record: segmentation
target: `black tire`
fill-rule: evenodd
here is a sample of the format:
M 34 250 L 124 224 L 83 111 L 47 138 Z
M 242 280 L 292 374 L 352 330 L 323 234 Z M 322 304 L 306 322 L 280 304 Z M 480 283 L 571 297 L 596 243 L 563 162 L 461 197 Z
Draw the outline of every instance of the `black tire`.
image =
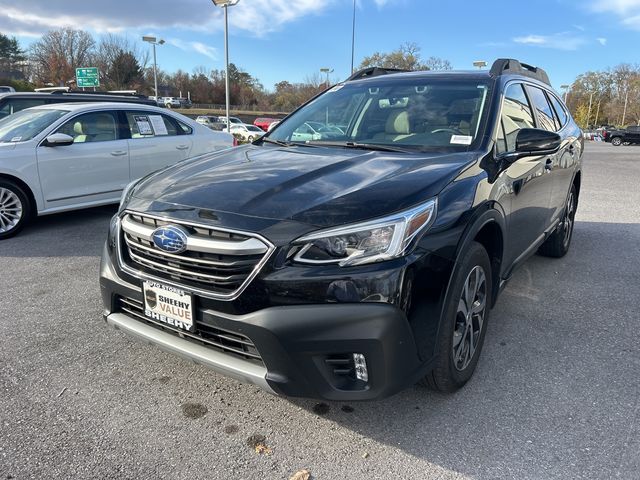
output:
M 254 137 L 253 136 L 249 136 L 247 140 L 248 140 L 249 143 L 252 143 L 254 141 Z
M 466 252 L 462 255 L 454 272 L 444 311 L 445 316 L 438 332 L 436 361 L 433 369 L 421 382 L 434 390 L 442 392 L 454 392 L 463 386 L 471 377 L 476 367 L 482 348 L 489 318 L 492 289 L 492 275 L 490 259 L 484 247 L 476 242 L 472 242 Z M 472 313 L 471 319 L 460 310 L 461 305 L 466 308 L 469 303 L 469 297 L 465 295 L 465 286 L 469 286 L 474 277 L 479 285 L 478 278 L 483 278 L 483 287 L 473 294 L 473 299 L 470 303 L 474 306 L 479 304 L 471 310 L 482 307 L 475 319 Z M 479 271 L 483 273 L 483 277 L 476 276 Z M 465 353 L 464 359 L 456 354 Z M 477 332 L 473 329 L 479 326 Z M 471 330 L 471 336 L 467 335 Z
M 613 137 L 611 140 L 611 144 L 615 146 L 619 146 L 623 143 L 620 137 Z
M 577 192 L 574 184 L 572 185 L 566 201 L 562 217 L 560 222 L 554 231 L 540 247 L 538 253 L 541 255 L 554 258 L 561 258 L 568 252 L 571 242 L 577 206 Z
M 19 233 L 29 220 L 31 213 L 32 206 L 28 196 L 21 187 L 9 180 L 0 179 L 0 240 L 6 239 L 14 236 Z

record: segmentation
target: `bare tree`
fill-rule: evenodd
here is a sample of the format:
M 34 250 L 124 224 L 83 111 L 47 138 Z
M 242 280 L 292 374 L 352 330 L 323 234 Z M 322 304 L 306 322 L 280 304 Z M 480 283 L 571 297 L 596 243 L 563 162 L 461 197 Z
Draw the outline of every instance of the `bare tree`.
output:
M 419 45 L 414 42 L 406 42 L 397 49 L 391 52 L 384 53 L 380 52 L 376 52 L 370 56 L 363 59 L 359 68 L 375 67 L 394 68 L 405 70 L 447 70 L 451 69 L 450 61 L 431 56 L 426 62 L 421 62 L 421 49 Z
M 51 83 L 55 85 L 62 85 L 71 81 L 75 78 L 75 68 L 89 66 L 95 44 L 93 37 L 87 32 L 70 28 L 63 28 L 47 32 L 39 41 L 33 44 L 30 50 L 30 57 L 34 67 L 34 75 L 37 82 L 42 83 Z

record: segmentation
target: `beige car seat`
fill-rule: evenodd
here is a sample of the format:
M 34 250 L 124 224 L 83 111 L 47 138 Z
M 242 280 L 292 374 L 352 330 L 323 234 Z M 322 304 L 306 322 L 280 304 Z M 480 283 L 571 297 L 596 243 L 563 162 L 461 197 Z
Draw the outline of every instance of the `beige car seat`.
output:
M 373 136 L 374 140 L 378 141 L 395 142 L 411 136 L 412 135 L 411 130 L 409 113 L 405 110 L 398 110 L 392 112 L 387 119 L 384 133 L 378 133 Z

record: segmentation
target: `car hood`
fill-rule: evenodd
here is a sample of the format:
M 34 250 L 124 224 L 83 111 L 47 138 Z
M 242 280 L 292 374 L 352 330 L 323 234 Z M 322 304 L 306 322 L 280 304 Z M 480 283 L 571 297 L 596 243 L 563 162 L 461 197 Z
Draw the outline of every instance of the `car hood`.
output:
M 146 201 L 249 216 L 280 220 L 290 220 L 316 226 L 333 226 L 377 217 L 418 204 L 436 195 L 475 158 L 475 153 L 435 154 L 403 154 L 339 148 L 330 148 L 259 146 L 250 145 L 227 150 L 218 154 L 202 156 L 161 171 L 149 177 L 135 188 L 134 197 Z

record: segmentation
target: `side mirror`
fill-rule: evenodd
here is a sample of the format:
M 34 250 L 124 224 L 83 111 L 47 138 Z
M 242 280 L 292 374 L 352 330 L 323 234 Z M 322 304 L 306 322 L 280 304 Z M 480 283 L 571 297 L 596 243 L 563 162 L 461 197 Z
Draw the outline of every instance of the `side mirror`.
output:
M 43 143 L 43 146 L 51 147 L 64 146 L 72 145 L 74 142 L 74 138 L 66 134 L 60 133 L 56 133 L 47 137 Z
M 560 136 L 556 133 L 541 129 L 529 128 L 523 128 L 518 131 L 516 138 L 516 145 L 515 152 L 511 152 L 504 154 L 501 158 L 509 162 L 513 162 L 520 158 L 535 155 L 550 155 L 556 153 L 560 148 L 562 140 Z

